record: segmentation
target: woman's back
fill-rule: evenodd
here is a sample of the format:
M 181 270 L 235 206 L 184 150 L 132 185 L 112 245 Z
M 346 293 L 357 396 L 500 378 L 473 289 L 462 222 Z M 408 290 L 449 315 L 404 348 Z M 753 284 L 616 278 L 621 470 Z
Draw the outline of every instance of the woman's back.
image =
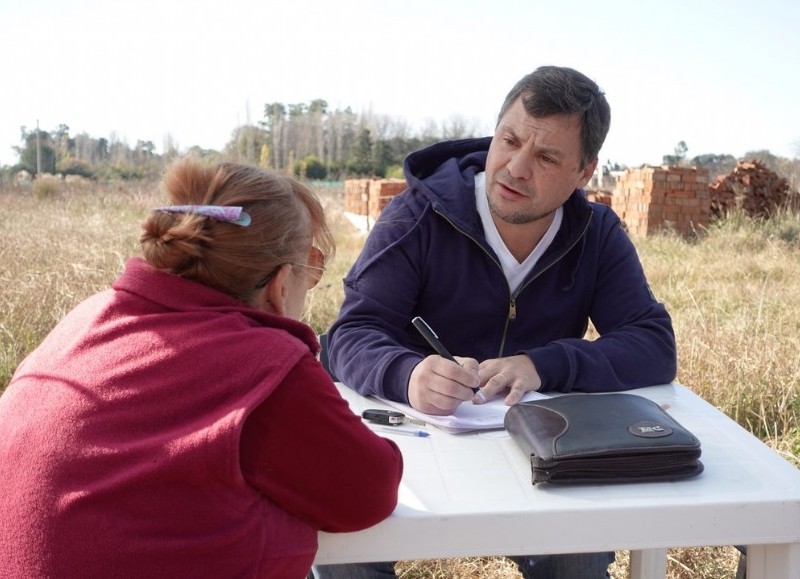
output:
M 257 308 L 217 289 L 155 268 L 139 259 L 133 259 L 111 289 L 91 297 L 70 313 L 20 366 L 0 401 L 0 515 L 0 567 L 9 578 L 114 576 L 119 577 L 304 577 L 315 555 L 317 529 L 371 525 L 390 514 L 395 504 L 401 469 L 400 453 L 392 443 L 371 434 L 349 410 L 314 357 L 319 344 L 310 328 L 294 319 Z M 342 504 L 350 494 L 370 494 L 377 500 L 348 504 L 356 518 L 318 502 L 313 484 L 293 479 L 303 461 L 337 459 L 350 474 L 341 496 L 324 500 Z M 276 391 L 292 403 L 325 401 L 325 433 L 299 416 L 284 417 L 269 405 Z M 265 440 L 287 452 L 283 462 L 258 446 Z M 333 437 L 348 440 L 353 451 L 326 444 Z M 251 414 L 259 416 L 258 428 L 245 428 Z

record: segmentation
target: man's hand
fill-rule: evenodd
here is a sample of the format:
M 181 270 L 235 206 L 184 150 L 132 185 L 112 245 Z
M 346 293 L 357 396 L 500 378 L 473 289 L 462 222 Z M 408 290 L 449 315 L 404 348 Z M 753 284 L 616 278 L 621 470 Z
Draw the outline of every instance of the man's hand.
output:
M 436 415 L 445 415 L 452 414 L 461 402 L 472 400 L 474 395 L 472 389 L 478 386 L 479 381 L 478 366 L 477 360 L 470 358 L 462 358 L 456 357 L 458 364 L 437 355 L 432 355 L 425 358 L 413 369 L 409 380 L 408 395 L 410 406 L 424 413 Z
M 537 390 L 541 387 L 541 380 L 531 359 L 526 355 L 518 355 L 509 357 L 492 359 L 481 362 L 479 366 L 480 383 L 487 401 L 505 390 L 510 389 L 505 399 L 505 404 L 510 406 L 520 401 L 526 391 Z

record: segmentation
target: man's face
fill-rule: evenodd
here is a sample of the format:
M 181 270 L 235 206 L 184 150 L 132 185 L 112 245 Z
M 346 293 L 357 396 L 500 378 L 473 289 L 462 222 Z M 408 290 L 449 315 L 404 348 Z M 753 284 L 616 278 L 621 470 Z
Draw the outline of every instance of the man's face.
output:
M 577 114 L 559 114 L 541 118 L 530 117 L 519 98 L 507 111 L 500 120 L 489 148 L 486 170 L 487 194 L 490 208 L 495 219 L 510 224 L 520 225 L 530 223 L 552 215 L 555 210 L 564 203 L 575 189 L 585 186 L 597 165 L 596 160 L 581 168 L 580 120 Z

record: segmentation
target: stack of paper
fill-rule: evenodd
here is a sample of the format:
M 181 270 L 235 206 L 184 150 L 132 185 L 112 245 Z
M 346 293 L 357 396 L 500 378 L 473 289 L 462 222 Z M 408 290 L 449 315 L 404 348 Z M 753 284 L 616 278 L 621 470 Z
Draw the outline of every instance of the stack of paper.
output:
M 432 415 L 423 413 L 413 408 L 407 404 L 379 398 L 382 402 L 395 408 L 412 418 L 417 419 L 451 433 L 461 433 L 482 430 L 500 429 L 504 428 L 504 417 L 509 407 L 504 404 L 504 397 L 500 397 L 483 404 L 474 404 L 468 401 L 461 403 L 453 414 L 445 416 Z M 534 391 L 528 391 L 523 398 L 522 402 L 539 399 L 548 398 L 546 394 Z

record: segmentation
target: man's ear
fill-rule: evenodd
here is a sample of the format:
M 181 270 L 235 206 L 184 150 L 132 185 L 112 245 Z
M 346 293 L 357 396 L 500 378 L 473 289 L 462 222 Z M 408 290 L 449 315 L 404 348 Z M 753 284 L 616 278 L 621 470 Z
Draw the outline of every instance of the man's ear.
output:
M 262 290 L 258 298 L 258 303 L 259 309 L 279 315 L 286 316 L 286 298 L 288 294 L 288 288 L 287 283 L 292 268 L 289 264 L 285 264 L 279 267 L 277 271 Z
M 586 165 L 581 172 L 576 188 L 582 188 L 586 186 L 589 182 L 591 178 L 595 171 L 598 164 L 598 160 L 596 159 Z

